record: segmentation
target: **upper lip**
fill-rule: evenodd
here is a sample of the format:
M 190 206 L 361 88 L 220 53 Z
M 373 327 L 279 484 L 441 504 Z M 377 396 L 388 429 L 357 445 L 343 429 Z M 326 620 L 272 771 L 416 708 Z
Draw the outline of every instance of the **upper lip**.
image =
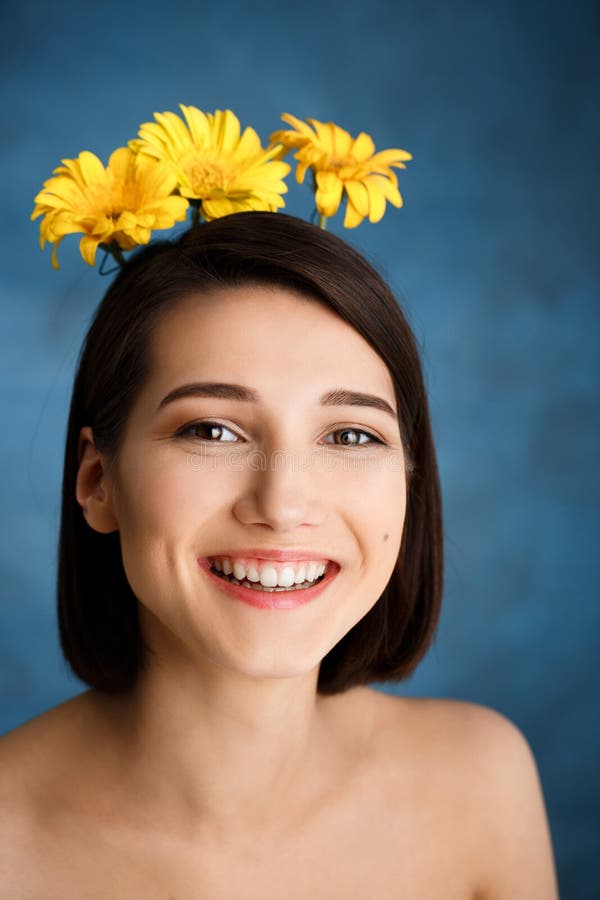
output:
M 329 557 L 325 556 L 320 552 L 307 550 L 302 548 L 285 550 L 279 549 L 253 548 L 245 548 L 232 551 L 224 551 L 211 554 L 211 558 L 221 556 L 231 558 L 248 558 L 270 560 L 282 562 L 304 561 L 309 560 L 328 562 L 337 562 Z

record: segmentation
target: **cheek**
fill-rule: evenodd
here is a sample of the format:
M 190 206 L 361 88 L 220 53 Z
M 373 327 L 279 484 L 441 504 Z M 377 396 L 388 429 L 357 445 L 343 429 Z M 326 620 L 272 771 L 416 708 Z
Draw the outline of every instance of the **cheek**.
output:
M 121 465 L 117 509 L 121 547 L 124 567 L 134 593 L 140 598 L 146 595 L 153 584 L 157 586 L 173 579 L 184 579 L 183 561 L 186 549 L 196 540 L 208 513 L 207 506 L 210 502 L 210 491 L 199 489 L 198 479 L 185 460 L 144 459 L 140 453 L 135 460 L 132 456 Z
M 186 454 L 176 460 L 161 457 L 124 468 L 120 480 L 127 486 L 122 492 L 122 502 L 119 508 L 119 519 L 123 526 L 123 532 L 150 534 L 166 538 L 184 534 L 187 529 L 200 526 L 223 492 L 219 490 L 219 480 L 214 474 L 198 471 Z
M 406 503 L 406 486 L 404 473 L 384 470 L 365 474 L 354 484 L 354 492 L 358 502 L 356 507 L 363 510 L 364 517 L 370 517 L 372 524 L 378 523 L 376 541 L 380 546 L 392 544 L 401 537 L 405 517 Z M 382 540 L 387 533 L 387 539 Z
M 384 589 L 392 573 L 399 554 L 405 525 L 407 500 L 404 474 L 397 473 L 384 478 L 372 479 L 362 487 L 362 501 L 359 508 L 361 519 L 367 528 L 365 554 L 375 581 Z

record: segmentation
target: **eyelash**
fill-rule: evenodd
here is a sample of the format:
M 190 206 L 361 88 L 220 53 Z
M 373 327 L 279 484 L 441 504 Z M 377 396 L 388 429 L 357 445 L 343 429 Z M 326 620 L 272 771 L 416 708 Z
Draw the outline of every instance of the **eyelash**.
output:
M 221 444 L 231 444 L 237 442 L 231 441 L 225 441 L 211 440 L 204 438 L 199 438 L 195 435 L 189 435 L 190 430 L 199 426 L 215 426 L 226 430 L 234 434 L 233 430 L 219 422 L 208 420 L 199 420 L 187 424 L 177 431 L 175 436 L 184 439 L 192 439 L 199 440 L 206 443 Z M 345 427 L 329 432 L 332 434 L 337 434 L 345 432 L 354 432 L 358 434 L 366 435 L 370 439 L 368 443 L 356 444 L 338 444 L 332 446 L 351 447 L 364 447 L 373 444 L 385 445 L 385 442 L 370 432 L 363 429 L 352 427 Z

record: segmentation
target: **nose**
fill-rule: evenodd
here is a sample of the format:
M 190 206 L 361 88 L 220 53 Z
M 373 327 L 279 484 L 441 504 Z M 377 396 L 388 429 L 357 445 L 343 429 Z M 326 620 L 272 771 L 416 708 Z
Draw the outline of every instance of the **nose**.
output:
M 318 473 L 318 468 L 307 453 L 303 455 L 297 452 L 276 450 L 269 453 L 260 451 L 248 462 L 247 479 L 233 507 L 234 516 L 245 525 L 263 524 L 277 531 L 291 531 L 303 526 L 322 524 L 326 514 L 324 487 Z

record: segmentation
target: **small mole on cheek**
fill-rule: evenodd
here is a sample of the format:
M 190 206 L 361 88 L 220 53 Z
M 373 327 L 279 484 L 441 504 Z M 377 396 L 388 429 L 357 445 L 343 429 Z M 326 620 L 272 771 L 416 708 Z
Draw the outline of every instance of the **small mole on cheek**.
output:
M 385 533 L 383 537 L 383 542 L 385 542 L 387 541 L 389 537 L 389 533 Z

